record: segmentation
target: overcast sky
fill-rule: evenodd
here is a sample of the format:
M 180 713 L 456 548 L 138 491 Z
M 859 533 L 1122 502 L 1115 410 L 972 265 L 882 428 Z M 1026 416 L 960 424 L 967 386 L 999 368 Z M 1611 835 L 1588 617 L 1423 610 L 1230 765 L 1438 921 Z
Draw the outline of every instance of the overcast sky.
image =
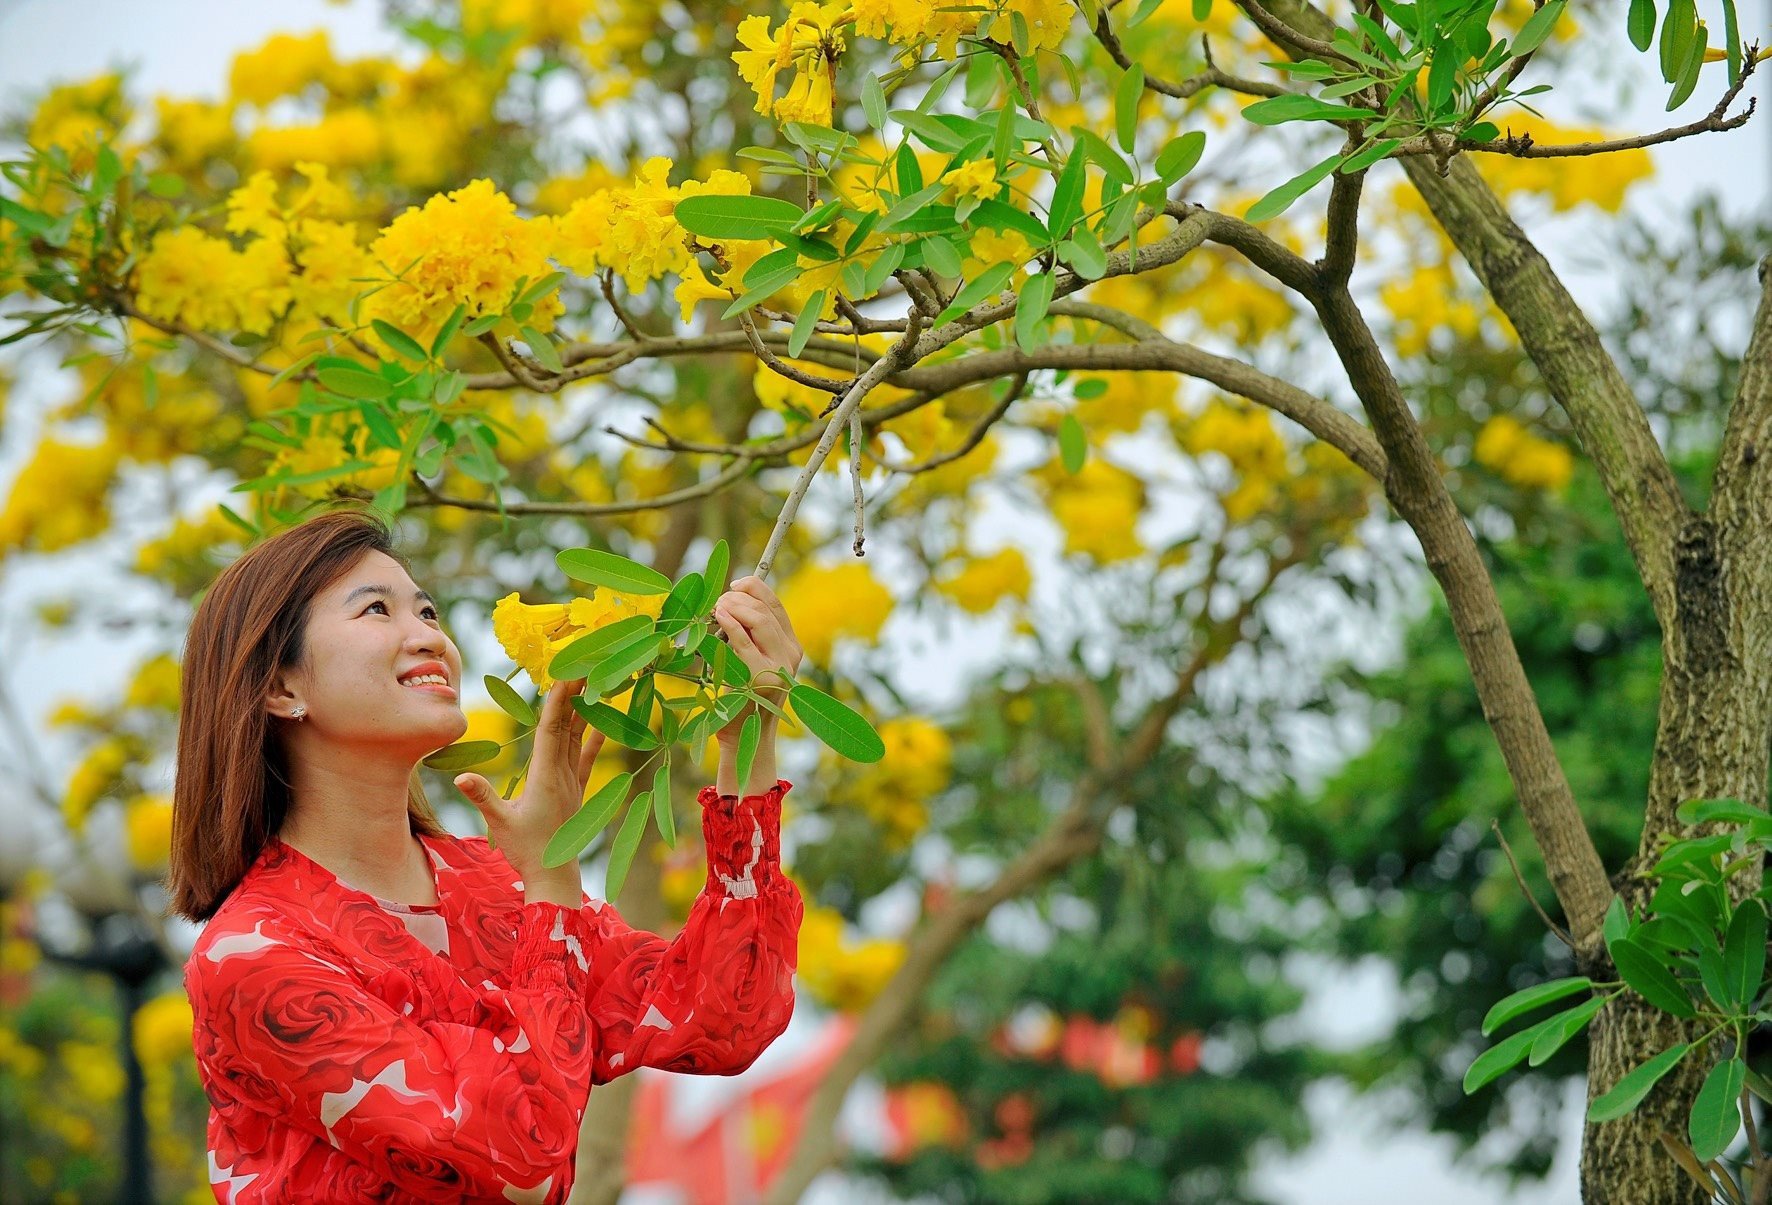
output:
M 134 89 L 143 94 L 217 95 L 222 89 L 230 56 L 275 32 L 327 27 L 340 54 L 357 56 L 393 46 L 374 3 L 327 4 L 316 0 L 260 0 L 256 2 L 0 0 L 0 99 L 9 109 L 28 91 L 126 63 L 134 66 Z M 1279 1200 L 1325 1205 L 1428 1200 L 1453 1205 L 1508 1201 L 1528 1205 L 1575 1200 L 1580 1094 L 1575 1085 L 1560 1126 L 1567 1139 L 1552 1177 L 1539 1191 L 1513 1193 L 1450 1168 L 1450 1142 L 1375 1126 L 1372 1110 L 1327 1084 L 1308 1097 L 1324 1137 L 1298 1158 L 1272 1161 L 1261 1182 Z M 109 591 L 104 583 L 121 580 L 118 551 L 106 547 L 35 564 L 15 557 L 0 580 L 0 638 L 9 655 L 0 672 L 34 718 L 66 694 L 98 700 L 115 695 L 121 674 L 151 650 L 176 646 L 179 633 L 114 629 L 96 642 L 88 628 L 75 640 L 21 639 L 33 602 L 68 596 L 101 612 L 139 614 L 155 609 L 141 591 Z M 1763 113 L 1742 132 L 1686 140 L 1657 150 L 1658 180 L 1633 194 L 1632 207 L 1645 214 L 1672 219 L 1702 190 L 1723 190 L 1726 208 L 1738 214 L 1766 206 L 1772 185 L 1772 115 L 1764 112 L 1766 71 L 1755 81 Z M 1697 118 L 1713 104 L 1723 69 L 1710 67 L 1695 95 L 1676 115 L 1661 111 L 1666 92 L 1651 64 L 1616 36 L 1610 52 L 1637 80 L 1626 112 L 1603 122 L 1615 131 L 1642 131 Z M 1317 1029 L 1352 1041 L 1382 1019 L 1395 988 L 1377 967 L 1318 989 L 1308 1013 Z M 912 684 L 932 704 L 972 666 L 989 663 L 989 643 L 941 641 L 928 632 L 898 632 Z M 1604 224 L 1583 213 L 1542 243 L 1587 306 L 1605 303 L 1604 279 L 1581 270 L 1583 256 L 1604 253 Z M 16 388 L 0 447 L 0 490 L 36 441 L 36 423 L 30 411 L 56 396 L 57 383 L 39 374 Z M 793 1028 L 759 1062 L 755 1073 L 766 1075 L 801 1049 L 817 1029 L 816 1010 L 800 1009 Z M 72 765 L 74 751 L 61 734 L 37 730 L 35 756 L 59 785 Z M 1574 76 L 1549 99 L 1549 116 L 1598 122 L 1601 115 L 1584 107 Z M 471 670 L 505 664 L 488 634 L 455 631 Z M 156 498 L 119 508 L 124 529 L 146 536 L 164 525 Z M 1769 41 L 1767 0 L 1748 0 L 1740 10 L 1745 35 Z M 696 1084 L 691 1108 L 713 1107 L 729 1084 Z M 1615 24 L 1614 6 L 1586 5 L 1583 24 Z M 856 1199 L 827 1182 L 815 1198 Z M 187 475 L 180 488 L 197 495 L 205 484 Z M 1700 5 L 1714 28 L 1722 25 L 1708 0 Z M 851 1115 L 865 1115 L 865 1090 Z

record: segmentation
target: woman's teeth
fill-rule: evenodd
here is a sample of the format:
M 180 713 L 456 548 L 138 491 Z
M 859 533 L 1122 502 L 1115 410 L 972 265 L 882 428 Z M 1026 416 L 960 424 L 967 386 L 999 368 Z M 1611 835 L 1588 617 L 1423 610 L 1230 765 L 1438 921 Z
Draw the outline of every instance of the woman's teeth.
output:
M 439 675 L 424 675 L 403 680 L 402 684 L 409 686 L 428 684 L 448 685 L 447 679 Z

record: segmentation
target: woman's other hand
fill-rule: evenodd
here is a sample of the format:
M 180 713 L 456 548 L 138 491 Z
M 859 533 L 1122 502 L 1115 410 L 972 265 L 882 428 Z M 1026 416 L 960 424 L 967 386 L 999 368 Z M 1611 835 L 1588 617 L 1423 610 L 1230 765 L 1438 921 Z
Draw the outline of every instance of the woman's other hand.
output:
M 549 839 L 582 805 L 594 763 L 606 739 L 603 733 L 590 727 L 569 701 L 584 686 L 584 679 L 555 682 L 545 697 L 535 731 L 534 748 L 521 791 L 511 800 L 502 799 L 483 775 L 465 772 L 454 779 L 456 785 L 484 816 L 492 840 L 523 879 L 527 900 L 546 899 L 572 908 L 581 905 L 582 883 L 576 858 L 552 869 L 543 865 L 542 856 Z

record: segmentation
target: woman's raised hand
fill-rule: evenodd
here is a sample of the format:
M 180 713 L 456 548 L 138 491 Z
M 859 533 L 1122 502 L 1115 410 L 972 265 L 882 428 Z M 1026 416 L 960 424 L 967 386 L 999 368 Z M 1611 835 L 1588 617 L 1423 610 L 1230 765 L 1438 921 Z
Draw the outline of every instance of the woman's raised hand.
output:
M 549 838 L 581 806 L 594 764 L 605 741 L 604 733 L 590 728 L 569 701 L 585 685 L 582 679 L 555 682 L 545 697 L 535 731 L 533 755 L 520 793 L 511 800 L 503 800 L 484 776 L 466 772 L 455 777 L 455 784 L 483 815 L 493 840 L 525 882 L 525 889 L 533 899 L 537 887 L 543 885 L 571 898 L 572 906 L 578 906 L 582 887 L 576 858 L 554 869 L 543 866 L 542 856 Z

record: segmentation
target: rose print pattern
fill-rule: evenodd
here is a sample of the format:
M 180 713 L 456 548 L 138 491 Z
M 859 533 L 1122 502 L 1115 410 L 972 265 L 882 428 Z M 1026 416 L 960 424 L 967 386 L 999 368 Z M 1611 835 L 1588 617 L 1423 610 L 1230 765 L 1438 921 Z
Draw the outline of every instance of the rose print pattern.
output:
M 700 1074 L 734 1074 L 748 1067 L 789 1022 L 803 900 L 779 867 L 780 801 L 792 784 L 780 780 L 760 796 L 700 793 L 709 878 L 682 931 L 672 940 L 629 927 L 610 904 L 585 896 L 579 909 L 523 901 L 521 879 L 484 838 L 420 837 L 433 865 L 447 954 L 438 953 L 408 929 L 404 920 L 274 836 L 200 935 L 185 968 L 201 1082 L 212 1105 L 208 1128 L 210 1181 L 218 1201 L 231 1205 L 273 1200 L 563 1202 L 571 1188 L 580 1123 L 590 1087 L 646 1066 Z

